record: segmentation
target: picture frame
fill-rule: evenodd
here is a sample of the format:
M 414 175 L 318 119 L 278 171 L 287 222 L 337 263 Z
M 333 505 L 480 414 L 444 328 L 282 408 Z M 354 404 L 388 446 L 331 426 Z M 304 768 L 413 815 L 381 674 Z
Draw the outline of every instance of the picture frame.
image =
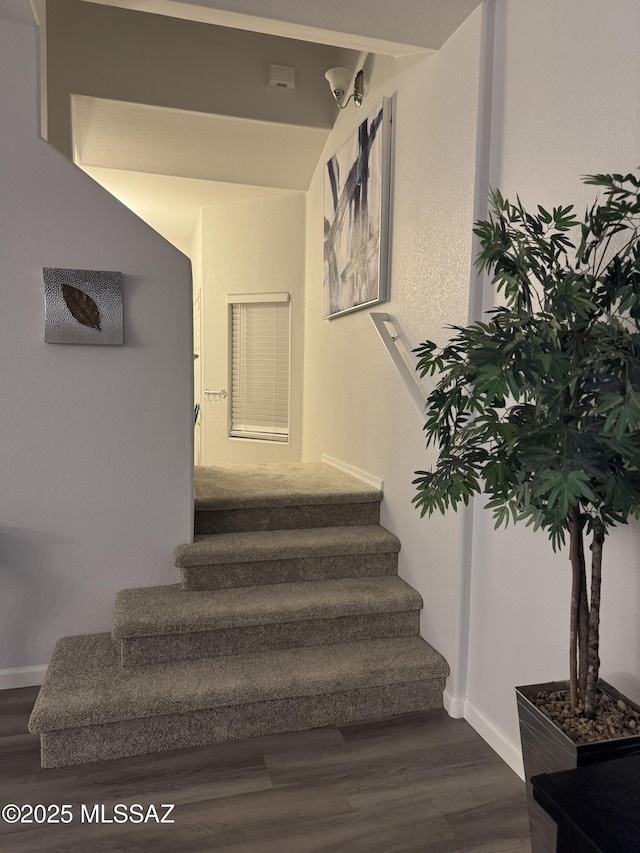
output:
M 386 97 L 380 101 L 326 163 L 324 179 L 323 319 L 330 319 L 386 301 L 388 297 L 389 227 L 392 101 Z

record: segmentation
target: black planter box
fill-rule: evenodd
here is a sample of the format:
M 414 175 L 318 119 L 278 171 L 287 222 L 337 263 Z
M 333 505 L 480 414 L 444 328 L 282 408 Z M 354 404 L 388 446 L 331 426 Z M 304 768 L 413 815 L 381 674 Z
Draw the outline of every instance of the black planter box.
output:
M 559 692 L 568 690 L 568 681 L 558 681 L 520 687 L 516 688 L 521 741 L 526 781 L 532 853 L 555 853 L 557 828 L 555 823 L 538 804 L 534 799 L 530 780 L 532 776 L 570 769 L 633 755 L 640 754 L 640 735 L 586 744 L 576 744 L 536 707 L 531 700 L 540 691 Z M 639 706 L 600 679 L 599 689 L 616 700 L 621 699 L 634 709 L 640 711 Z

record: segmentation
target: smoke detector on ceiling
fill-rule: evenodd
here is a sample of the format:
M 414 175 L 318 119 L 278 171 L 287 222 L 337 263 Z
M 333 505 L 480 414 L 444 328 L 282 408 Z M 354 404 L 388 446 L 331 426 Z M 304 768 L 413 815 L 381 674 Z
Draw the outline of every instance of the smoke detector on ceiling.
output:
M 268 68 L 268 86 L 291 89 L 295 89 L 295 68 L 286 66 L 271 64 Z

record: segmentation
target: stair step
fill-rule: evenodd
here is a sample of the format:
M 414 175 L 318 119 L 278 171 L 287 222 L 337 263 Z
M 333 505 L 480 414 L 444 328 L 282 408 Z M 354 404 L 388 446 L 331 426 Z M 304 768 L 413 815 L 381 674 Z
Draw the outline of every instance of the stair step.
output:
M 220 589 L 233 587 L 346 577 L 363 577 L 395 574 L 397 570 L 397 554 L 400 549 L 400 541 L 395 536 L 377 524 L 368 525 L 309 528 L 305 529 L 226 533 L 197 536 L 194 543 L 179 546 L 175 552 L 175 565 L 181 569 L 182 582 L 185 589 Z
M 378 503 L 382 500 L 382 491 L 324 463 L 265 463 L 267 464 L 195 467 L 194 471 L 195 489 L 195 505 L 198 510 L 221 510 L 275 506 L 282 506 L 357 503 L 369 502 Z
M 327 465 L 306 463 L 281 465 L 274 463 L 258 465 L 242 465 L 195 468 L 195 513 L 194 530 L 196 534 L 311 528 L 330 526 L 378 524 L 379 518 L 379 505 L 382 498 L 381 491 Z
M 130 637 L 120 640 L 121 661 L 124 667 L 137 667 L 182 660 L 254 653 L 258 651 L 308 647 L 368 639 L 417 636 L 420 630 L 420 610 L 410 610 L 401 612 L 361 614 L 325 619 L 313 619 L 225 629 L 178 634 Z
M 194 531 L 197 536 L 201 534 L 277 530 L 360 525 L 373 525 L 379 522 L 379 503 L 367 502 L 359 503 L 276 506 L 223 510 L 201 510 L 196 507 L 194 522 Z
M 128 589 L 120 591 L 117 595 L 113 634 L 114 640 L 132 636 L 179 633 L 280 622 L 368 613 L 420 609 L 423 603 L 419 593 L 396 576 L 359 579 L 345 579 L 317 582 L 307 582 L 203 592 L 184 591 L 175 585 Z
M 247 653 L 261 649 L 289 648 L 343 642 L 347 640 L 411 635 L 419 633 L 419 611 L 422 606 L 421 596 L 398 577 L 375 577 L 244 587 L 220 591 L 184 591 L 178 585 L 123 590 L 117 595 L 112 638 L 121 641 L 122 662 L 126 667 L 211 656 Z
M 343 644 L 207 659 L 128 669 L 121 666 L 116 642 L 107 634 L 63 638 L 57 644 L 29 723 L 29 731 L 41 734 L 43 767 L 56 767 L 280 732 L 355 721 L 415 710 L 441 707 L 444 682 L 449 670 L 445 660 L 419 637 L 363 641 Z

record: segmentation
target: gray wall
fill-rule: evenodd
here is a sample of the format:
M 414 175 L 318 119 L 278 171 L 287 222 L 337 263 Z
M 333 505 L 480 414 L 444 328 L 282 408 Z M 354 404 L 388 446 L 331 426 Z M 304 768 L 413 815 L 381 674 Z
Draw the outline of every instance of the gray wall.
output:
M 54 641 L 61 635 L 109 630 L 114 593 L 121 587 L 165 583 L 175 579 L 171 556 L 173 546 L 190 539 L 192 506 L 192 351 L 190 266 L 188 260 L 38 136 L 36 31 L 33 25 L 8 20 L 12 5 L 0 0 L 0 187 L 1 281 L 0 348 L 0 687 L 19 686 L 39 676 L 21 669 L 47 663 Z M 44 266 L 121 270 L 124 276 L 125 346 L 118 347 L 48 345 L 43 342 L 44 310 L 42 270 Z

